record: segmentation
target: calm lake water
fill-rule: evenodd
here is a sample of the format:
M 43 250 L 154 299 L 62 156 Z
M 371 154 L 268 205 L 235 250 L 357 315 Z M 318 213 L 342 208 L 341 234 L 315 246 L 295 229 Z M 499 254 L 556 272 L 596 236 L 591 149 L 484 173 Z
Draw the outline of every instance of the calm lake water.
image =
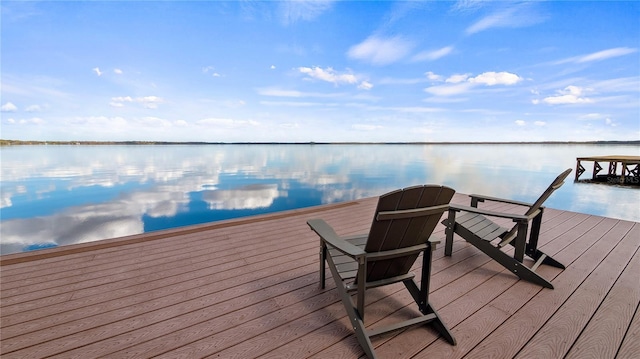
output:
M 603 155 L 640 155 L 638 146 L 614 145 L 540 145 L 510 144 L 506 145 L 182 145 L 152 146 L 18 146 L 1 148 L 1 169 L 0 250 L 3 254 L 90 241 L 213 221 L 381 195 L 394 189 L 428 183 L 447 185 L 462 193 L 478 193 L 527 201 L 534 201 L 555 177 L 566 168 L 575 168 L 576 157 Z M 545 203 L 549 207 L 640 222 L 640 189 L 595 184 L 573 183 L 573 172 L 566 183 Z M 590 167 L 583 176 L 590 177 Z

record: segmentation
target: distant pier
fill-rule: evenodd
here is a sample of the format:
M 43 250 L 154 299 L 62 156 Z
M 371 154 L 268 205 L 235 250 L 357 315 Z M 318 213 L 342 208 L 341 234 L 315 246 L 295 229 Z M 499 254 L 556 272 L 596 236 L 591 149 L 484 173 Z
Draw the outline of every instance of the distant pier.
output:
M 610 155 L 612 156 L 603 156 L 581 157 L 577 158 L 575 177 L 575 181 L 583 181 L 594 182 L 617 185 L 621 185 L 640 186 L 640 156 Z M 593 167 L 591 179 L 586 179 L 580 180 L 580 177 L 586 170 L 582 163 L 585 162 L 593 162 Z M 601 170 L 608 168 L 608 171 L 600 174 Z

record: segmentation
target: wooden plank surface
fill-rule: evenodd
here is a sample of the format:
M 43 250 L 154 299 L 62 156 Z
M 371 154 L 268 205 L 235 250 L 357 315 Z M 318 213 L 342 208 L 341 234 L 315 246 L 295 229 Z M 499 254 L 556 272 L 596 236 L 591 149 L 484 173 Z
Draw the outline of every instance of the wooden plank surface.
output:
M 97 358 L 195 357 L 282 358 L 358 358 L 362 355 L 330 276 L 324 290 L 318 289 L 318 238 L 306 225 L 306 219 L 323 218 L 342 236 L 368 232 L 377 198 L 369 198 L 356 201 L 175 229 L 0 258 L 0 354 L 3 358 Z M 549 209 L 544 214 L 539 247 L 568 267 L 564 271 L 544 264 L 537 271 L 555 285 L 554 291 L 522 281 L 456 235 L 452 257 L 444 257 L 444 227 L 439 224 L 433 235 L 443 241 L 434 252 L 429 299 L 456 337 L 459 345 L 451 346 L 428 327 L 415 327 L 373 338 L 376 351 L 381 358 L 455 357 L 459 358 L 500 357 L 634 358 L 640 350 L 640 287 L 637 274 L 640 270 L 640 223 Z M 409 293 L 400 284 L 368 291 L 366 323 L 374 327 L 405 319 L 416 310 Z M 485 208 L 497 211 L 514 211 L 515 206 L 494 203 Z M 453 202 L 468 205 L 468 197 L 457 193 Z M 512 222 L 496 220 L 508 228 Z M 412 269 L 419 273 L 419 260 Z

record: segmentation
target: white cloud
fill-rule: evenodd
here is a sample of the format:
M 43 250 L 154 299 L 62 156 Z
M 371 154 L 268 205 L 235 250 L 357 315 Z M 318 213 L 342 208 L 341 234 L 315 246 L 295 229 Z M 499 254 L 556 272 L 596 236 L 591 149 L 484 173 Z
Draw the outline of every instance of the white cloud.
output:
M 122 75 L 123 73 L 124 72 L 120 69 L 117 68 L 113 70 L 115 74 Z
M 471 89 L 473 85 L 467 82 L 463 82 L 465 83 L 460 83 L 452 85 L 442 85 L 432 86 L 425 89 L 426 92 L 437 96 L 449 96 L 462 94 L 467 92 Z
M 286 90 L 275 88 L 265 88 L 261 89 L 258 89 L 258 93 L 261 95 L 267 96 L 284 97 L 304 97 L 303 93 L 299 91 L 291 90 Z
M 557 61 L 553 64 L 576 63 L 583 63 L 596 61 L 600 61 L 608 59 L 622 56 L 637 52 L 639 50 L 634 48 L 622 47 L 618 47 L 600 51 L 584 55 L 572 57 Z
M 140 103 L 145 108 L 152 109 L 156 109 L 160 103 L 164 102 L 164 100 L 157 96 L 147 96 L 143 97 L 133 98 L 129 96 L 122 96 L 118 97 L 113 97 L 109 105 L 113 107 L 124 107 L 126 103 Z
M 354 84 L 358 82 L 358 80 L 356 76 L 350 73 L 339 73 L 330 67 L 323 69 L 319 67 L 299 67 L 298 70 L 299 72 L 304 74 L 311 78 L 317 79 L 328 82 L 333 83 L 336 85 L 341 84 Z
M 469 77 L 469 74 L 455 74 L 446 79 L 445 82 L 450 83 L 458 83 L 466 81 Z
M 515 74 L 506 72 L 485 72 L 473 78 L 469 78 L 469 82 L 474 83 L 484 84 L 489 86 L 500 85 L 512 85 L 518 83 L 523 79 Z
M 431 51 L 424 51 L 417 54 L 412 57 L 412 61 L 431 61 L 439 59 L 445 56 L 450 54 L 453 50 L 453 46 L 448 46 L 440 49 L 435 50 Z
M 159 97 L 155 96 L 147 96 L 138 99 L 138 102 L 142 103 L 145 108 L 153 109 L 157 108 L 158 104 L 163 102 L 163 99 Z
M 270 87 L 268 88 L 261 88 L 257 89 L 258 94 L 265 96 L 280 97 L 305 98 L 305 97 L 320 98 L 331 98 L 340 97 L 345 94 L 339 93 L 325 93 L 307 92 L 303 92 L 295 90 L 287 90 L 274 87 Z
M 443 77 L 434 73 L 430 71 L 428 72 L 425 73 L 425 74 L 428 79 L 432 81 L 442 81 L 443 79 Z
M 19 109 L 13 103 L 9 102 L 8 102 L 1 106 L 1 111 L 4 112 L 15 112 Z
M 517 120 L 516 119 L 515 124 L 522 127 L 527 125 L 527 122 L 523 120 Z M 542 121 L 535 121 L 532 123 L 536 126 L 537 126 L 541 127 L 546 125 L 546 122 Z
M 594 101 L 583 96 L 584 89 L 580 87 L 576 86 L 567 86 L 565 89 L 557 91 L 557 95 L 544 98 L 543 101 L 544 102 L 551 105 L 568 104 L 578 104 L 591 103 Z
M 6 120 L 6 123 L 12 125 L 18 125 L 22 126 L 27 125 L 42 125 L 46 122 L 43 119 L 35 117 L 36 118 L 25 119 L 21 119 L 17 120 L 13 118 Z
M 495 12 L 479 20 L 464 31 L 469 35 L 493 28 L 516 28 L 529 26 L 544 21 L 544 18 L 536 13 L 532 7 L 534 4 L 522 3 L 521 4 Z
M 637 52 L 637 49 L 633 49 L 625 47 L 618 47 L 620 48 L 615 48 L 597 52 L 581 57 L 577 62 L 583 62 L 598 61 L 616 57 L 622 56 L 636 52 Z
M 513 11 L 511 10 L 504 11 L 492 14 L 481 19 L 466 29 L 466 34 L 472 34 L 495 27 L 499 27 L 506 26 L 505 24 L 509 23 L 509 17 Z
M 333 1 L 327 0 L 290 0 L 279 2 L 282 21 L 286 25 L 300 21 L 298 20 L 310 21 L 316 18 L 331 8 L 333 4 Z
M 387 65 L 397 61 L 405 57 L 410 52 L 414 45 L 409 41 L 398 36 L 391 38 L 382 38 L 374 36 L 370 36 L 361 43 L 353 46 L 348 50 L 347 55 L 351 58 L 370 62 L 375 65 Z
M 370 83 L 366 81 L 364 81 L 358 85 L 358 88 L 361 89 L 365 90 L 369 90 L 374 87 L 373 84 Z
M 127 102 L 133 102 L 133 98 L 132 98 L 128 96 L 124 97 L 113 97 L 110 102 L 109 105 L 113 107 L 124 107 L 124 103 Z
M 596 113 L 590 113 L 579 117 L 580 120 L 589 121 L 601 121 L 605 124 L 614 127 L 618 125 L 611 119 L 610 115 L 606 114 Z
M 204 74 L 208 74 L 210 73 L 212 77 L 221 77 L 221 74 L 215 71 L 215 68 L 212 66 L 207 66 L 202 69 L 202 71 Z
M 513 85 L 521 81 L 523 79 L 515 74 L 507 72 L 486 72 L 474 77 L 470 77 L 470 74 L 456 74 L 451 76 L 445 80 L 445 84 L 433 86 L 426 88 L 425 91 L 436 96 L 449 96 L 462 94 L 469 91 L 475 86 L 483 85 L 487 86 L 504 85 L 508 86 Z M 428 71 L 427 76 L 434 79 L 440 79 L 442 78 Z
M 581 120 L 600 120 L 607 117 L 607 115 L 598 113 L 588 113 L 590 114 L 586 114 L 580 117 Z
M 43 108 L 39 105 L 30 105 L 24 110 L 27 112 L 40 112 L 42 109 Z
M 113 96 L 112 101 L 119 102 L 133 102 L 133 98 L 129 96 L 124 97 L 120 96 L 122 97 L 114 97 Z
M 456 11 L 465 12 L 474 11 L 480 8 L 485 5 L 486 5 L 486 0 L 459 0 L 457 1 L 456 1 L 452 8 L 452 10 Z
M 596 88 L 601 92 L 628 92 L 637 93 L 640 88 L 640 76 L 632 76 L 634 77 L 617 78 L 606 80 L 594 82 L 589 86 Z
M 187 127 L 188 125 L 188 123 L 184 120 L 177 120 L 173 122 L 173 125 L 177 127 Z
M 271 65 L 270 68 L 272 70 L 276 69 L 276 66 L 275 65 Z
M 103 74 L 99 68 L 97 67 L 96 67 L 91 70 L 95 73 L 96 73 L 97 76 L 101 76 Z

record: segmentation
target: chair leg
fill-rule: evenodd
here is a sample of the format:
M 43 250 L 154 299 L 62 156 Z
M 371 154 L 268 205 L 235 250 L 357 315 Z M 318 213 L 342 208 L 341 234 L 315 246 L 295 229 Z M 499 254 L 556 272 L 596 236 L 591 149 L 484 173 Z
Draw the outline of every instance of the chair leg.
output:
M 349 317 L 350 323 L 356 335 L 357 340 L 368 358 L 372 359 L 376 358 L 373 345 L 367 333 L 363 320 L 355 307 L 350 295 L 346 290 L 343 285 L 337 283 L 337 289 L 344 306 Z
M 430 248 L 423 252 L 422 269 L 421 279 L 419 288 L 414 280 L 410 279 L 403 281 L 403 283 L 412 296 L 418 306 L 421 313 L 425 316 L 432 315 L 436 317 L 427 323 L 431 324 L 451 345 L 456 345 L 456 342 L 452 334 L 440 317 L 437 312 L 431 305 L 428 298 L 429 294 L 429 287 L 432 259 L 432 254 L 433 248 Z
M 336 280 L 336 289 L 344 306 L 350 321 L 350 324 L 356 335 L 356 337 L 361 347 L 368 358 L 372 359 L 376 358 L 373 345 L 370 340 L 365 327 L 362 315 L 356 308 L 350 294 L 347 290 L 343 282 L 339 280 Z M 339 274 L 333 261 L 330 255 L 326 257 L 329 264 L 329 268 L 334 278 L 335 279 L 340 278 Z
M 320 246 L 319 259 L 320 265 L 319 269 L 320 283 L 320 289 L 324 289 L 325 287 L 326 269 L 327 247 L 323 240 L 321 238 L 320 241 Z
M 541 264 L 545 264 L 553 266 L 561 269 L 565 269 L 564 265 L 537 249 L 537 245 L 539 236 L 542 218 L 542 214 L 545 208 L 540 208 L 541 212 L 533 219 L 532 224 L 529 241 L 527 242 L 525 251 L 526 255 L 533 259 L 536 263 L 542 256 L 547 256 L 542 260 Z
M 421 291 L 413 279 L 409 279 L 402 282 L 411 294 L 414 300 L 418 306 L 421 313 L 425 316 L 433 316 L 434 318 L 424 323 L 431 325 L 438 332 L 452 345 L 457 345 L 454 337 L 437 312 L 428 301 L 423 302 L 424 298 L 421 295 Z
M 427 306 L 427 311 L 432 314 L 433 314 L 437 317 L 430 323 L 434 328 L 437 331 L 452 345 L 457 345 L 456 341 L 453 335 L 449 329 L 444 323 L 439 315 L 435 309 L 428 303 Z
M 514 254 L 513 258 L 522 263 L 524 259 L 526 243 L 526 239 L 528 228 L 528 221 L 523 221 L 518 224 L 517 236 L 511 243 L 514 248 Z
M 456 212 L 450 209 L 447 220 L 443 221 L 446 227 L 445 231 L 446 235 L 445 246 L 445 256 L 452 256 L 452 250 L 454 233 L 454 229 Z

